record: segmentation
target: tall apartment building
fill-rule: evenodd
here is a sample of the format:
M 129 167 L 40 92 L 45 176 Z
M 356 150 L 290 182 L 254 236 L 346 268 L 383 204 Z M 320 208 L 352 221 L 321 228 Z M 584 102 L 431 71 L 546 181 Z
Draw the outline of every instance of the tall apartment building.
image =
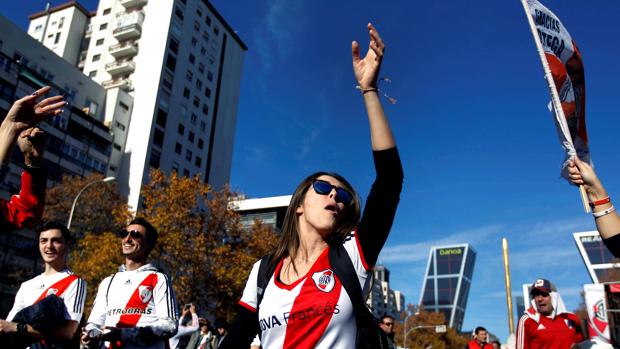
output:
M 447 325 L 460 332 L 464 319 L 468 296 L 474 269 L 476 253 L 468 243 L 455 245 L 431 247 L 427 268 L 424 280 L 419 304 L 427 311 L 444 313 Z
M 401 312 L 405 310 L 405 297 L 401 292 L 391 289 L 389 285 L 389 280 L 390 272 L 384 265 L 376 265 L 373 270 L 372 286 L 367 300 L 367 304 L 370 308 L 375 318 L 380 319 L 382 315 L 387 315 L 391 316 L 395 319 L 400 319 Z
M 104 121 L 114 133 L 114 143 L 107 174 L 117 177 L 121 191 L 129 195 L 129 205 L 136 209 L 139 203 L 139 189 L 147 180 L 150 167 L 159 168 L 166 173 L 173 171 L 185 176 L 197 175 L 217 189 L 229 181 L 243 57 L 247 47 L 213 6 L 207 0 L 100 0 L 96 12 L 89 14 L 75 1 L 32 15 L 28 32 L 62 57 L 74 57 L 75 46 L 81 48 L 76 64 L 72 59 L 66 59 L 81 68 L 83 73 L 107 89 Z M 79 25 L 87 17 L 87 27 Z M 65 35 L 70 42 L 62 45 Z M 63 17 L 63 26 L 58 27 Z

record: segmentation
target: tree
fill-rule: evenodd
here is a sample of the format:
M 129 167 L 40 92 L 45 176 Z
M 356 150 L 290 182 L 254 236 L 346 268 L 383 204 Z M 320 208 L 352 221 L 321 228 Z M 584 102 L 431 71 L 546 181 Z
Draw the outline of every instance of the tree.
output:
M 84 191 L 80 197 L 74 212 L 71 228 L 75 238 L 79 239 L 86 233 L 101 233 L 114 231 L 128 219 L 130 214 L 127 208 L 126 198 L 117 193 L 115 182 L 109 183 L 99 183 L 90 187 Z M 73 201 L 80 190 L 89 183 L 103 179 L 102 175 L 95 173 L 82 178 L 69 176 L 64 176 L 62 182 L 57 184 L 48 190 L 46 197 L 46 204 L 44 216 L 44 220 L 53 220 L 67 223 Z
M 234 315 L 234 311 L 253 263 L 273 248 L 277 239 L 273 231 L 259 222 L 249 230 L 242 229 L 239 216 L 230 203 L 235 194 L 227 188 L 215 192 L 198 177 L 190 178 L 180 177 L 173 173 L 168 177 L 158 170 L 152 170 L 150 176 L 150 182 L 142 188 L 142 207 L 136 214 L 145 218 L 157 228 L 159 235 L 157 244 L 149 257 L 170 277 L 179 303 L 196 303 L 199 309 L 230 320 Z M 102 230 L 98 230 L 79 238 L 77 247 L 71 255 L 73 270 L 90 284 L 87 302 L 89 310 L 96 293 L 95 287 L 107 276 L 115 272 L 123 260 L 120 251 L 120 240 L 113 232 L 118 223 L 127 224 L 129 215 L 122 207 L 110 206 L 109 202 L 98 198 L 91 203 L 93 220 L 101 219 Z M 93 186 L 91 195 L 102 195 L 100 186 Z M 113 212 L 112 217 L 107 218 L 96 215 L 102 211 Z M 72 183 L 71 187 L 81 187 Z
M 451 328 L 447 328 L 447 333 L 436 333 L 434 326 L 447 324 L 443 313 L 432 312 L 428 312 L 423 309 L 409 303 L 406 311 L 404 311 L 401 318 L 401 323 L 397 322 L 394 328 L 396 342 L 402 346 L 406 345 L 407 348 L 426 348 L 430 346 L 435 349 L 460 349 L 466 346 L 468 340 Z M 407 341 L 404 343 L 405 328 L 407 332 Z

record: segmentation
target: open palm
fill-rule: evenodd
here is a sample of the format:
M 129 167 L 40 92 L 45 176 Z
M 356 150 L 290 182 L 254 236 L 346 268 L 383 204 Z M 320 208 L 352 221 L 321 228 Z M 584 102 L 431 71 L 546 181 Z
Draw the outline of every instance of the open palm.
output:
M 360 56 L 360 51 L 359 44 L 355 41 L 353 41 L 352 46 L 353 68 L 355 77 L 361 89 L 375 88 L 377 83 L 380 68 L 385 48 L 384 44 L 377 31 L 371 23 L 368 23 L 368 31 L 370 38 L 369 48 L 363 60 Z

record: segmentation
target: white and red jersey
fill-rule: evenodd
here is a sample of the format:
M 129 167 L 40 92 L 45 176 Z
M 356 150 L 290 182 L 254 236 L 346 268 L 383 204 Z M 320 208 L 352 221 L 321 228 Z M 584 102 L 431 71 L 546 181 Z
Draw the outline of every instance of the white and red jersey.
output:
M 86 293 L 86 285 L 85 281 L 74 274 L 69 269 L 65 269 L 60 272 L 49 275 L 40 274 L 34 278 L 22 283 L 16 295 L 14 304 L 7 317 L 7 321 L 11 321 L 19 311 L 38 302 L 49 295 L 54 294 L 63 299 L 66 308 L 65 319 L 79 322 L 81 320 Z
M 278 265 L 265 290 L 259 309 L 258 317 L 261 331 L 261 344 L 263 348 L 337 348 L 348 349 L 356 347 L 357 326 L 352 304 L 349 296 L 330 266 L 328 247 L 317 259 L 306 275 L 290 285 L 283 284 L 278 277 L 282 267 L 282 260 Z M 361 286 L 365 293 L 368 288 L 369 272 L 355 233 L 351 233 L 343 244 L 353 264 Z M 260 261 L 254 264 L 240 302 L 241 305 L 255 312 L 257 307 L 257 277 Z
M 106 327 L 123 328 L 127 329 L 132 328 L 150 327 L 155 336 L 168 338 L 175 334 L 177 318 L 175 296 L 167 276 L 148 264 L 129 272 L 122 266 L 119 272 L 104 279 L 99 286 L 98 292 L 94 302 L 92 311 L 88 319 L 89 326 L 96 325 L 101 328 Z M 125 344 L 125 348 L 132 348 L 135 341 L 140 344 L 140 338 L 127 338 L 130 342 Z M 147 347 L 149 348 L 164 348 L 166 340 L 162 340 Z

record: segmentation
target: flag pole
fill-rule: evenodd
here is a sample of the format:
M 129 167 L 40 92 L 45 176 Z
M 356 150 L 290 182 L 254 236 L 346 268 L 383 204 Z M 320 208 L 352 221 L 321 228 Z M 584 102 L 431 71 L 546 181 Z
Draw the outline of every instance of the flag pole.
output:
M 543 68 L 548 86 L 552 99 L 553 108 L 556 119 L 560 126 L 566 140 L 564 146 L 569 148 L 569 154 L 576 156 L 576 152 L 563 110 L 561 104 L 560 98 L 552 76 L 552 74 L 547 61 L 544 50 L 533 19 L 527 4 L 527 0 L 521 0 L 522 5 L 526 14 L 530 28 Z M 586 213 L 590 213 L 591 211 L 584 187 L 580 184 L 579 190 L 584 210 Z
M 506 295 L 509 329 L 509 333 L 514 335 L 514 323 L 512 302 L 511 287 L 511 279 L 509 266 L 508 253 L 508 246 L 506 238 L 502 238 L 502 249 L 504 268 L 505 281 Z

